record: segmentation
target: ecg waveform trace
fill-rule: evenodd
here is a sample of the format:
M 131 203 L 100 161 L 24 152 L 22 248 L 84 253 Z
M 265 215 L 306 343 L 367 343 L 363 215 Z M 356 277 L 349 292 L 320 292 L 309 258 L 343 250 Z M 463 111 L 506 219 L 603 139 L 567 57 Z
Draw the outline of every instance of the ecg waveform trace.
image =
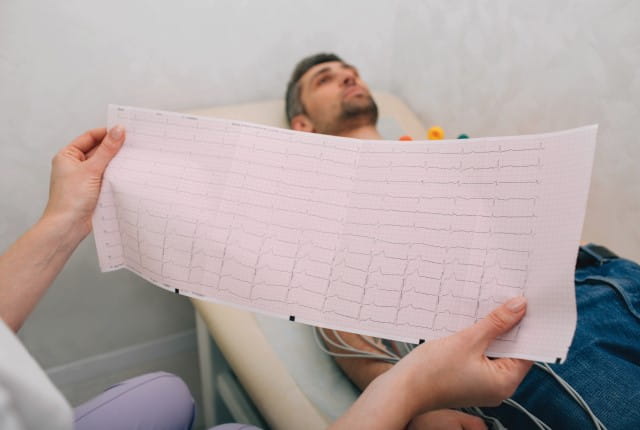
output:
M 540 265 L 541 242 L 548 239 L 550 226 L 558 216 L 583 216 L 591 161 L 588 144 L 585 156 L 561 159 L 583 140 L 595 139 L 595 127 L 556 134 L 435 142 L 367 141 L 309 134 L 232 121 L 110 105 L 108 123 L 125 125 L 128 140 L 107 170 L 94 222 L 99 258 L 103 271 L 126 267 L 159 286 L 196 298 L 204 298 L 322 326 L 414 342 L 436 338 L 467 328 L 510 297 L 520 295 L 554 301 L 564 295 L 539 285 L 539 272 L 550 269 Z M 530 350 L 517 349 L 524 329 L 515 329 L 495 342 L 497 355 L 505 353 L 531 357 Z M 560 237 L 566 251 L 578 242 L 580 231 L 574 228 Z M 565 357 L 566 344 L 544 357 L 538 352 L 532 354 L 547 361 Z M 576 201 L 568 210 L 554 207 L 559 199 Z M 555 268 L 556 278 L 565 281 L 567 268 Z M 524 345 L 531 346 L 525 334 Z

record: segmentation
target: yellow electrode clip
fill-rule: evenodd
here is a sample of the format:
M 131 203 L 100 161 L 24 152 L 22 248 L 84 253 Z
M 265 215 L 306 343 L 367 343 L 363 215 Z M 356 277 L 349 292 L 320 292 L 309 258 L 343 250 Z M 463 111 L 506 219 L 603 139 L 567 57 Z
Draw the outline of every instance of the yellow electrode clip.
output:
M 430 140 L 440 140 L 444 139 L 445 133 L 444 135 L 444 131 L 441 127 L 437 126 L 433 126 L 428 130 L 427 134 L 427 138 Z

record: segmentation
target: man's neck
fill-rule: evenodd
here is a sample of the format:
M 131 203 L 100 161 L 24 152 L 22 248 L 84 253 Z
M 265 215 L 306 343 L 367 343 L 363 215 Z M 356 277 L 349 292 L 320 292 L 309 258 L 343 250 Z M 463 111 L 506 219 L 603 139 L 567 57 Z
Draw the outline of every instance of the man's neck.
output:
M 379 133 L 375 125 L 367 125 L 348 130 L 339 134 L 339 136 L 346 137 L 362 139 L 371 140 L 379 140 L 383 138 Z

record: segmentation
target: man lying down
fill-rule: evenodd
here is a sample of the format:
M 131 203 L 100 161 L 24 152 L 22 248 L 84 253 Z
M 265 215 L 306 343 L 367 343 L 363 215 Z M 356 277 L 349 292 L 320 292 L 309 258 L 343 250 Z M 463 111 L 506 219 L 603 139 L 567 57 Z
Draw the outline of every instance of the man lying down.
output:
M 464 411 L 450 410 L 436 410 L 414 417 L 408 429 L 482 429 L 489 428 L 536 429 L 541 428 L 564 429 L 582 429 L 597 428 L 624 429 L 639 428 L 640 422 L 640 338 L 640 265 L 619 257 L 604 247 L 588 245 L 580 248 L 575 274 L 575 289 L 578 311 L 577 329 L 566 362 L 561 365 L 535 364 L 512 398 L 495 408 L 471 408 Z M 286 91 L 286 114 L 290 127 L 294 130 L 365 139 L 382 139 L 377 127 L 378 107 L 356 68 L 335 55 L 320 53 L 301 60 L 294 69 Z M 384 373 L 412 349 L 414 345 L 383 340 L 346 332 L 318 329 L 317 333 L 344 372 L 363 391 L 376 377 Z

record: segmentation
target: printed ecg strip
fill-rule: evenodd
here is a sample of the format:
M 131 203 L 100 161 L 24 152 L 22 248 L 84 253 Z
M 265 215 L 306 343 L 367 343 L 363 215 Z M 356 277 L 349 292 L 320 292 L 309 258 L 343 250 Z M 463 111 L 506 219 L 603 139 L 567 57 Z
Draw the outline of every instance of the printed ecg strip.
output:
M 553 134 L 432 142 L 365 141 L 289 131 L 252 124 L 110 105 L 108 123 L 124 125 L 128 133 L 125 145 L 108 168 L 93 225 L 102 271 L 128 268 L 156 285 L 189 296 L 211 300 L 315 325 L 414 342 L 438 338 L 468 327 L 510 297 L 524 294 L 529 300 L 528 314 L 521 326 L 492 344 L 490 353 L 549 361 L 564 360 L 573 334 L 576 319 L 572 275 L 584 215 L 597 129 L 593 126 Z

